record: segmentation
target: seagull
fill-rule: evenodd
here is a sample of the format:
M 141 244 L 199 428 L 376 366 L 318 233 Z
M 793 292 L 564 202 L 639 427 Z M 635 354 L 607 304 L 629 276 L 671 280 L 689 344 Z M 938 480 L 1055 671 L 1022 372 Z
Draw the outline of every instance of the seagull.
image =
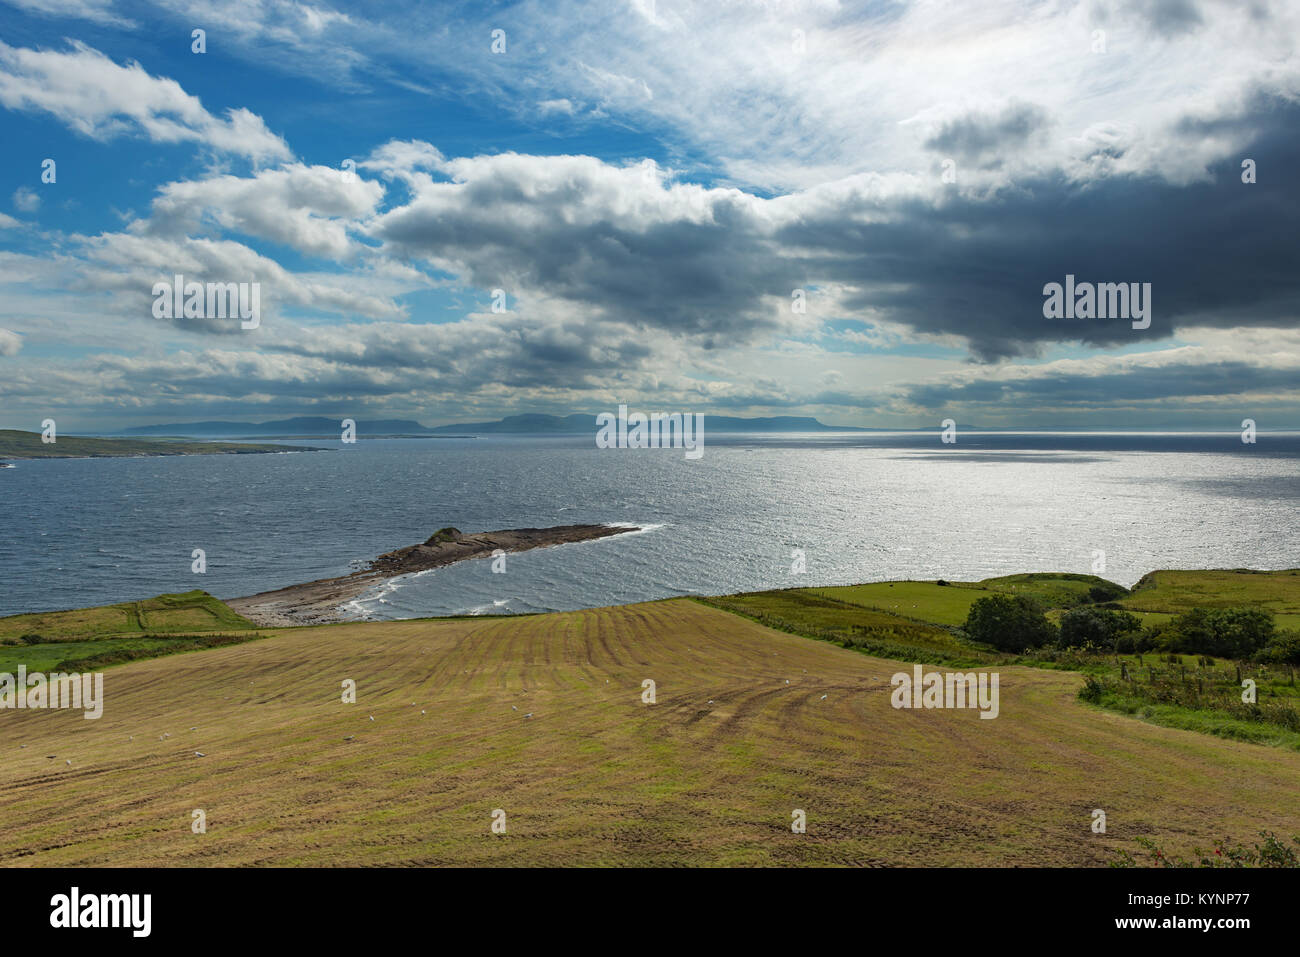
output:
M 784 681 L 786 682 L 784 683 L 788 685 L 790 683 L 788 678 Z
M 202 757 L 206 756 L 203 752 L 195 751 L 194 754 L 198 757 Z
M 69 760 L 68 760 L 64 763 L 69 766 L 70 766 L 72 762 Z
M 714 703 L 714 701 L 713 700 L 709 700 L 708 703 L 709 705 L 713 705 Z
M 344 736 L 343 740 L 348 741 L 352 741 L 355 737 L 355 735 Z
M 422 709 L 421 714 L 424 715 L 426 714 L 426 711 Z
M 524 715 L 525 718 L 529 718 L 533 717 L 533 713 L 529 713 Z
M 24 744 L 23 744 L 19 746 L 21 747 L 20 748 L 24 749 L 28 746 Z
M 827 696 L 826 694 L 823 694 L 819 700 L 826 700 Z
M 191 727 L 190 730 L 192 731 L 197 730 L 197 727 Z
M 373 722 L 375 720 L 372 714 L 370 717 L 369 715 L 369 720 Z
M 517 706 L 512 706 L 512 710 L 515 711 L 517 711 Z

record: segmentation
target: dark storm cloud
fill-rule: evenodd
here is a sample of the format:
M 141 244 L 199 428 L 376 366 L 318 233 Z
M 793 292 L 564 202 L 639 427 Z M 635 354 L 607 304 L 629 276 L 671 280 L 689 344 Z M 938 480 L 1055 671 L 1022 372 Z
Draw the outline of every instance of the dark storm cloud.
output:
M 1192 0 L 1145 0 L 1134 6 L 1158 36 L 1172 38 L 1195 30 L 1202 22 L 1201 14 Z
M 874 309 L 923 333 L 964 335 L 979 359 L 1034 354 L 1043 343 L 1076 340 L 1101 347 L 1168 337 L 1181 326 L 1296 325 L 1300 309 L 1300 196 L 1294 178 L 1300 167 L 1300 107 L 1258 99 L 1254 113 L 1242 121 L 1241 148 L 1234 157 L 1212 168 L 1210 181 L 1181 186 L 1155 177 L 1111 176 L 1086 183 L 1070 183 L 1058 174 L 1019 182 L 992 201 L 957 197 L 938 206 L 915 201 L 902 210 L 863 206 L 862 212 L 894 212 L 887 221 L 862 223 L 842 210 L 784 228 L 778 237 L 783 244 L 809 251 L 808 269 L 855 287 L 847 303 L 853 309 Z M 1152 283 L 1153 316 L 1149 330 L 1136 330 L 1125 320 L 1045 319 L 1043 285 L 1063 282 L 1068 273 L 1079 281 Z M 1242 183 L 1240 160 L 1257 162 L 1258 183 Z M 1187 121 L 1176 135 L 1197 136 L 1196 121 Z
M 753 343 L 788 322 L 791 289 L 826 283 L 838 285 L 847 315 L 872 315 L 927 334 L 964 336 L 977 360 L 1036 355 L 1046 343 L 1077 341 L 1096 347 L 1127 346 L 1169 337 L 1182 326 L 1295 325 L 1300 309 L 1300 193 L 1293 184 L 1300 165 L 1300 106 L 1260 95 L 1240 117 L 1216 120 L 1188 117 L 1171 125 L 1169 134 L 1191 152 L 1207 138 L 1240 140 L 1240 148 L 1210 170 L 1208 180 L 1183 185 L 1152 174 L 1134 175 L 1107 164 L 1131 148 L 1124 137 L 1095 136 L 1076 156 L 1094 175 L 1072 179 L 1059 170 L 1012 178 L 994 193 L 908 196 L 864 190 L 795 194 L 770 203 L 733 190 L 668 187 L 588 157 L 499 156 L 466 160 L 454 170 L 459 182 L 431 184 L 409 204 L 383 214 L 368 230 L 389 255 L 444 264 L 474 286 L 573 305 L 572 323 L 587 325 L 587 339 L 599 340 L 608 324 L 642 330 L 654 354 L 674 339 L 702 348 Z M 1044 285 L 1064 282 L 1068 273 L 1079 283 L 1151 283 L 1151 328 L 1136 330 L 1129 319 L 1051 319 L 1043 317 Z M 971 120 L 938 134 L 939 145 L 993 155 L 1046 123 L 1039 109 L 1020 105 L 982 125 Z M 557 367 L 601 365 L 593 350 L 562 339 L 528 341 L 523 328 L 520 357 Z M 1242 183 L 1240 163 L 1247 156 L 1256 163 L 1258 182 Z
M 1037 133 L 1045 129 L 1051 122 L 1046 110 L 1032 103 L 1018 102 L 1009 105 L 998 113 L 984 113 L 974 112 L 942 124 L 937 132 L 923 142 L 926 148 L 945 155 L 955 156 L 969 162 L 987 162 L 990 156 L 996 156 L 1025 145 Z
M 1149 401 L 1197 396 L 1216 397 L 1296 388 L 1298 384 L 1294 368 L 1268 368 L 1242 362 L 1146 365 L 1120 371 L 1092 372 L 1080 370 L 1047 371 L 1028 378 L 952 382 L 914 386 L 907 390 L 907 399 L 923 407 L 932 408 L 947 405 L 993 404 L 1007 402 L 1054 406 L 1093 403 L 1110 405 L 1119 402 Z

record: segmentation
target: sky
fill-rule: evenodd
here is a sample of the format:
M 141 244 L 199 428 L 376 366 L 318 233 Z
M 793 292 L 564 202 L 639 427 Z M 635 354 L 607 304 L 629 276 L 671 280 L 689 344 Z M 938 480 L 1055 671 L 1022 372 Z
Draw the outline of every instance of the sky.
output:
M 1081 2 L 784 2 L 769 0 L 336 4 L 293 0 L 0 0 L 0 427 L 38 431 L 47 417 L 66 433 L 213 419 L 256 421 L 299 415 L 414 419 L 433 426 L 524 412 L 674 411 L 737 415 L 813 415 L 830 424 L 935 428 L 943 418 L 986 427 L 1236 429 L 1249 417 L 1262 429 L 1300 429 L 1300 3 L 1259 0 L 1085 0 Z M 219 315 L 160 315 L 158 282 L 257 284 L 257 326 Z M 1147 317 L 1048 317 L 1044 302 L 1071 275 L 1075 284 L 1134 283 L 1150 307 Z

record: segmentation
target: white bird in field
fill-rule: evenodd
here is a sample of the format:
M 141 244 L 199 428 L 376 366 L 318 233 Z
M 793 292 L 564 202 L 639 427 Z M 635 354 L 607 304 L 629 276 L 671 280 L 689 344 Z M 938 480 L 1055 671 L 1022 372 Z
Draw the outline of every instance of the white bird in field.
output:
M 819 700 L 823 700 L 823 701 L 827 699 L 827 695 L 825 694 L 823 694 Z
M 512 710 L 514 711 L 518 711 L 517 706 L 512 706 Z
M 24 749 L 28 746 L 24 744 L 19 746 L 21 747 L 20 748 Z
M 369 720 L 373 722 L 375 720 L 372 714 L 370 717 L 369 715 Z
M 198 757 L 202 757 L 206 756 L 203 752 L 195 751 L 194 754 Z
M 69 760 L 65 761 L 66 765 L 70 766 L 72 762 Z
M 345 736 L 343 740 L 348 741 L 354 740 L 355 736 L 356 735 L 348 735 L 350 736 Z
M 191 727 L 190 730 L 193 731 L 197 730 L 197 727 Z
M 529 718 L 533 717 L 533 713 L 529 713 L 524 715 L 525 718 Z
M 708 703 L 709 705 L 713 705 L 714 703 L 714 701 L 713 700 L 709 700 Z
M 421 712 L 422 716 L 426 714 L 426 711 L 422 709 Z
M 784 681 L 786 682 L 784 683 L 788 685 L 790 683 L 788 678 Z

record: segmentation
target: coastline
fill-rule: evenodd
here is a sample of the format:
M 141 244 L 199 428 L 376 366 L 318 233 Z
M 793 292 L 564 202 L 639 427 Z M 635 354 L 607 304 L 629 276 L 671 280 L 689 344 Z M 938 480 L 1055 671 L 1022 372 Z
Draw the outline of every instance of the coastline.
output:
M 0 430 L 0 453 L 3 463 L 26 460 L 88 458 L 136 458 L 190 455 L 210 455 L 285 454 L 289 453 L 327 451 L 323 448 L 266 443 L 159 439 L 135 439 L 65 436 L 46 444 L 40 434 L 15 430 Z
M 340 611 L 343 605 L 358 598 L 373 586 L 392 579 L 490 555 L 497 550 L 509 553 L 556 545 L 594 540 L 642 531 L 640 526 L 586 524 L 558 526 L 547 528 L 527 528 L 464 534 L 453 528 L 442 529 L 424 542 L 382 554 L 363 568 L 343 576 L 316 580 L 226 601 L 227 606 L 259 627 L 287 627 L 345 622 L 356 620 Z

